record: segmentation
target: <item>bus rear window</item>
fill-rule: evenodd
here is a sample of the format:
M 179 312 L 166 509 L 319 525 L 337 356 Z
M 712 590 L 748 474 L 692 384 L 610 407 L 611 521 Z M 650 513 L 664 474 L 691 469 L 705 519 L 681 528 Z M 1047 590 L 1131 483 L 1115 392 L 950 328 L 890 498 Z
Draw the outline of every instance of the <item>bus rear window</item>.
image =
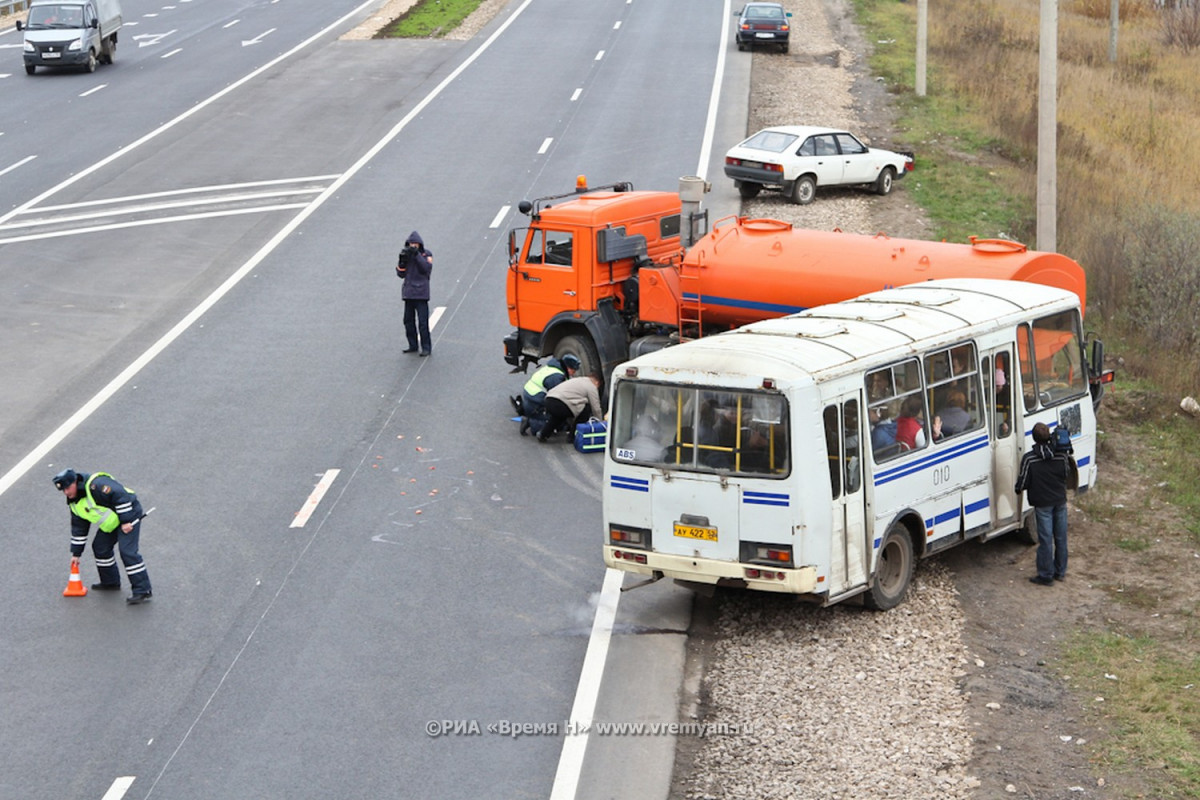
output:
M 783 478 L 789 473 L 787 403 L 783 396 L 776 393 L 623 381 L 618 388 L 612 412 L 611 440 L 613 457 L 619 461 L 687 471 L 754 475 Z

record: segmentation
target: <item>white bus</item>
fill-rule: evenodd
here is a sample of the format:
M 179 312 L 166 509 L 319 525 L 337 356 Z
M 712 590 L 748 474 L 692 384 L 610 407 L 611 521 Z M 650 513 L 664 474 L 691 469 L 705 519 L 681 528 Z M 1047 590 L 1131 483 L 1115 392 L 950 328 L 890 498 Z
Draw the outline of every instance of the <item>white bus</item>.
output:
M 1096 482 L 1096 429 L 1092 391 L 1099 398 L 1103 346 L 1095 341 L 1089 365 L 1076 294 L 1027 282 L 959 279 L 931 281 L 883 291 L 649 353 L 618 367 L 612 378 L 610 431 L 603 486 L 604 560 L 611 568 L 677 581 L 698 589 L 719 585 L 789 593 L 826 605 L 860 594 L 868 607 L 887 610 L 904 600 L 916 560 L 976 537 L 983 540 L 1014 530 L 1034 542 L 1033 512 L 1012 488 L 1035 423 L 1068 428 L 1079 468 L 1079 492 Z

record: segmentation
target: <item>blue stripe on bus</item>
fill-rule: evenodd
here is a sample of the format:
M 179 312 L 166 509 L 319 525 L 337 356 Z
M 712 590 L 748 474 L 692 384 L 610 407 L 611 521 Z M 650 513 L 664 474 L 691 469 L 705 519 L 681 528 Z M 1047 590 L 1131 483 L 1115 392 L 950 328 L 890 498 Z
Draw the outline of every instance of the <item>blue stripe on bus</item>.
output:
M 649 481 L 645 479 L 632 478 L 614 475 L 610 476 L 610 484 L 611 488 L 633 490 L 631 491 L 649 492 Z
M 984 435 L 973 439 L 967 440 L 948 449 L 934 452 L 915 461 L 904 465 L 878 472 L 875 477 L 874 485 L 879 486 L 892 481 L 924 470 L 930 467 L 938 465 L 988 446 L 988 437 Z
M 747 300 L 684 292 L 683 299 L 690 302 L 701 302 L 711 305 L 717 305 L 727 307 L 760 311 L 767 311 L 782 314 L 790 314 L 797 313 L 806 309 L 807 307 L 748 301 Z
M 965 507 L 965 512 L 967 515 L 986 509 L 990 506 L 990 499 L 985 497 L 981 500 L 972 503 L 968 503 Z
M 790 505 L 790 497 L 786 494 L 749 491 L 743 491 L 743 504 L 756 504 L 778 506 L 786 507 Z

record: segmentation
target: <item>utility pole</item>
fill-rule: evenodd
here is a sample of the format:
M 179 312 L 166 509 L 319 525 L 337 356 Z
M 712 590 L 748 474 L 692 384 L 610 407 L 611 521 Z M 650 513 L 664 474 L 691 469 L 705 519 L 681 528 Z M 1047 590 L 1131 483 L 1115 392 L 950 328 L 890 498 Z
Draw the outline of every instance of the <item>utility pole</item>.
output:
M 1118 36 L 1120 0 L 1111 0 L 1110 11 L 1110 36 L 1108 56 L 1110 63 L 1115 63 L 1117 60 L 1117 46 Z
M 917 0 L 917 21 L 915 90 L 917 96 L 922 97 L 926 96 L 926 70 L 927 34 L 927 12 L 928 0 Z
M 1057 0 L 1041 0 L 1040 14 L 1038 128 L 1036 218 L 1036 246 L 1038 250 L 1051 252 L 1056 251 L 1056 195 L 1057 57 Z

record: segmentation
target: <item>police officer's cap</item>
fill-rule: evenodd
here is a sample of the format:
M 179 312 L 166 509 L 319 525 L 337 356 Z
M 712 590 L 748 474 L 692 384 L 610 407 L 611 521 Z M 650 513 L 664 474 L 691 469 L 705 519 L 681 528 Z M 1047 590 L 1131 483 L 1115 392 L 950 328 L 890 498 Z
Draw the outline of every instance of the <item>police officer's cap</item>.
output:
M 579 358 L 572 354 L 565 354 L 560 360 L 563 366 L 577 371 L 581 368 L 581 362 Z
M 65 469 L 53 477 L 54 486 L 60 491 L 64 490 L 68 486 L 76 483 L 78 477 L 75 471 L 71 469 Z

